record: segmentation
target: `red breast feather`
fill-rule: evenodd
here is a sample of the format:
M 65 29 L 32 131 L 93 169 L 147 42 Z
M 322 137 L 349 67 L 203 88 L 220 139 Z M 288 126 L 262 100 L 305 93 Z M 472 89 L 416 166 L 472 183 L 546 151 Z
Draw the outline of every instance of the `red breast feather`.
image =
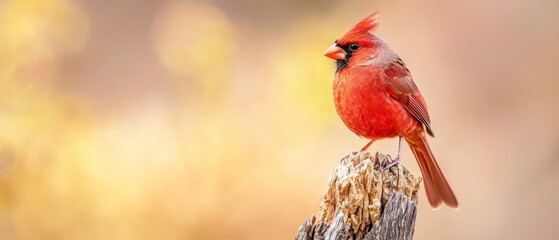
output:
M 351 67 L 342 71 L 337 74 L 334 83 L 334 98 L 336 110 L 346 126 L 352 131 L 358 135 L 373 140 L 391 137 L 395 137 L 410 130 L 414 127 L 421 127 L 419 123 L 410 116 L 397 100 L 391 97 L 385 89 L 385 85 L 382 81 L 382 71 L 377 68 L 365 68 L 351 69 Z

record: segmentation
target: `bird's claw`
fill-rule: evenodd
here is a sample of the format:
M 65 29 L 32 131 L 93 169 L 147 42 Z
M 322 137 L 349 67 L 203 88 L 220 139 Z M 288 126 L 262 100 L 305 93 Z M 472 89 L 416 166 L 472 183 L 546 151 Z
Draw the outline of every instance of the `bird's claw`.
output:
M 364 152 L 363 150 L 359 150 L 361 151 L 353 152 L 352 151 L 352 155 L 356 155 L 360 154 Z
M 345 159 L 348 159 L 352 157 L 353 156 L 355 156 L 363 153 L 366 151 L 361 150 L 360 151 L 354 152 L 350 153 L 352 154 L 347 155 L 340 160 L 340 163 L 343 163 Z
M 394 159 L 389 155 L 390 162 L 389 162 L 380 170 L 383 172 L 390 168 L 399 164 L 400 162 L 400 156 L 398 156 Z

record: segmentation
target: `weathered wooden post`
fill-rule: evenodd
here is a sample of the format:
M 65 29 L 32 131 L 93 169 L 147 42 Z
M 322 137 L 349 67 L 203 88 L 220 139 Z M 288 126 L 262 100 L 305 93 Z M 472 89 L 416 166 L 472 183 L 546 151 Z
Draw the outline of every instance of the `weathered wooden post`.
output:
M 327 240 L 342 239 L 408 240 L 413 238 L 416 214 L 417 194 L 420 187 L 421 177 L 414 177 L 401 163 L 383 171 L 383 167 L 390 161 L 387 155 L 378 153 L 374 155 L 367 152 L 362 153 L 352 154 L 342 159 L 339 165 L 335 166 L 330 176 L 327 190 L 316 217 L 314 215 L 301 226 L 295 239 L 300 240 L 323 239 Z

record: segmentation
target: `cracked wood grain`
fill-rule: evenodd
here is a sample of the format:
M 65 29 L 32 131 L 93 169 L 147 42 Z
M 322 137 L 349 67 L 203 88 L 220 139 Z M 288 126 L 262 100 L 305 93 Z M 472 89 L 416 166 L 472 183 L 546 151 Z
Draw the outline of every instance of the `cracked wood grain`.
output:
M 390 160 L 388 155 L 380 154 L 373 155 L 367 152 L 362 152 L 347 156 L 341 160 L 340 164 L 334 167 L 329 179 L 327 190 L 316 217 L 314 215 L 305 222 L 299 229 L 296 240 L 328 240 L 332 239 L 381 240 L 407 240 L 412 239 L 415 225 L 417 194 L 420 187 L 421 177 L 415 177 L 401 163 L 384 171 L 381 170 Z

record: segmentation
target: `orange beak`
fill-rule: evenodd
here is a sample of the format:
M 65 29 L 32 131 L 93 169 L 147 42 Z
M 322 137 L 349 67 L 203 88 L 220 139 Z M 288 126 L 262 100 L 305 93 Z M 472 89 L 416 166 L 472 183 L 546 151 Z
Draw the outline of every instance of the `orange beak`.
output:
M 329 47 L 324 54 L 324 56 L 328 57 L 335 60 L 341 60 L 345 59 L 346 55 L 346 53 L 342 48 L 338 47 L 336 43 L 335 43 Z

